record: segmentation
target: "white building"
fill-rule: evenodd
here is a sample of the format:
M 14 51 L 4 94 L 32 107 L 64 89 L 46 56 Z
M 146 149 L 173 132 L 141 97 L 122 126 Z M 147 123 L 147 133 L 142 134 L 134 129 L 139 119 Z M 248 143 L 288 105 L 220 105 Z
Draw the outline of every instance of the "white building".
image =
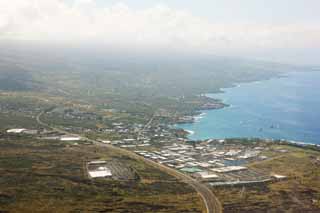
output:
M 20 129 L 10 129 L 5 132 L 9 133 L 13 133 L 17 134 L 22 133 L 27 130 L 22 128 Z
M 207 171 L 203 171 L 205 172 L 199 172 L 197 173 L 201 178 L 206 179 L 214 179 L 219 178 L 219 176 L 215 174 L 211 173 Z
M 246 170 L 248 168 L 241 166 L 227 166 L 229 167 L 214 168 L 210 170 L 216 172 L 220 173 L 224 173 L 238 171 Z
M 96 170 L 90 171 L 88 172 L 90 177 L 92 178 L 105 177 L 111 177 L 112 175 L 111 171 L 106 167 L 104 166 L 100 166 L 102 167 L 98 167 Z
M 106 161 L 101 161 L 97 160 L 99 161 L 92 161 L 88 163 L 88 172 L 90 178 L 108 177 L 111 177 L 112 175 L 111 171 L 106 165 Z M 89 167 L 91 166 L 95 167 L 91 169 Z
M 64 136 L 59 139 L 62 141 L 77 141 L 81 140 L 81 137 L 66 136 Z

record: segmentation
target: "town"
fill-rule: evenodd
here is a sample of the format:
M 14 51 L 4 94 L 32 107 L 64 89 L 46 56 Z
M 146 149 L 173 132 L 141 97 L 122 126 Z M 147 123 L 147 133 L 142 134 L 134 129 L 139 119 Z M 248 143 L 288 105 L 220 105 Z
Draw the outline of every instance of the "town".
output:
M 201 141 L 193 141 L 183 137 L 179 138 L 176 137 L 176 129 L 163 126 L 153 126 L 133 125 L 130 127 L 120 123 L 113 123 L 113 128 L 105 129 L 104 132 L 129 133 L 133 134 L 136 133 L 135 137 L 129 138 L 125 137 L 121 139 L 113 140 L 97 139 L 100 143 L 115 146 L 132 152 L 147 159 L 174 169 L 180 172 L 184 173 L 197 180 L 213 186 L 240 185 L 261 183 L 275 181 L 285 179 L 286 176 L 279 174 L 271 174 L 266 170 L 253 169 L 247 166 L 252 163 L 270 159 L 264 153 L 274 153 L 279 154 L 289 152 L 285 149 L 272 149 L 270 145 L 271 141 L 264 141 L 245 143 L 241 141 L 220 139 L 221 140 L 212 139 Z M 134 179 L 135 175 L 130 169 L 112 162 L 100 161 L 95 159 L 87 162 L 87 170 L 89 178 L 121 178 L 128 175 L 128 179 Z M 35 136 L 39 139 L 46 140 L 59 140 L 65 142 L 67 146 L 92 145 L 92 142 L 88 141 L 84 138 L 70 134 L 63 134 L 60 132 L 43 128 L 39 130 L 19 128 L 20 129 L 8 129 L 5 134 L 22 134 Z M 70 130 L 70 128 L 65 128 L 65 130 Z
M 139 115 L 114 108 L 98 110 L 89 105 L 79 104 L 69 106 L 47 107 L 20 108 L 19 113 L 8 104 L 2 108 L 4 116 L 17 116 L 17 119 L 23 119 L 26 123 L 12 121 L 0 130 L 0 140 L 6 141 L 25 140 L 33 141 L 34 145 L 38 144 L 48 144 L 50 148 L 60 147 L 62 152 L 66 150 L 76 153 L 80 150 L 91 150 L 91 154 L 84 154 L 80 163 L 81 178 L 88 182 L 98 184 L 102 182 L 108 182 L 132 184 L 146 183 L 152 186 L 153 178 L 145 180 L 145 175 L 151 173 L 142 166 L 138 171 L 135 163 L 148 165 L 155 169 L 168 175 L 166 181 L 176 183 L 181 182 L 194 187 L 194 192 L 207 196 L 204 200 L 210 202 L 211 208 L 220 207 L 219 202 L 211 199 L 216 197 L 220 199 L 227 208 L 232 208 L 232 202 L 243 202 L 242 198 L 250 195 L 255 196 L 256 192 L 246 191 L 256 189 L 260 191 L 278 184 L 288 185 L 293 180 L 299 181 L 299 175 L 308 176 L 307 167 L 296 165 L 300 172 L 291 172 L 290 164 L 303 156 L 303 162 L 307 162 L 313 165 L 320 165 L 320 158 L 315 156 L 313 152 L 318 153 L 319 145 L 304 144 L 291 141 L 253 138 L 243 138 L 192 140 L 188 137 L 188 132 L 177 127 L 175 123 L 196 121 L 198 117 L 203 116 L 204 111 L 197 111 L 193 113 L 173 113 L 164 109 L 158 110 L 153 114 Z M 96 153 L 105 153 L 107 149 L 116 155 L 120 153 L 122 157 L 108 157 Z M 136 162 L 131 164 L 125 163 L 126 159 Z M 288 159 L 288 161 L 279 161 L 279 159 Z M 240 201 L 236 200 L 238 196 L 242 197 Z M 309 190 L 309 186 L 305 186 L 305 190 Z M 21 118 L 21 114 L 27 115 Z M 278 163 L 277 167 L 272 166 Z

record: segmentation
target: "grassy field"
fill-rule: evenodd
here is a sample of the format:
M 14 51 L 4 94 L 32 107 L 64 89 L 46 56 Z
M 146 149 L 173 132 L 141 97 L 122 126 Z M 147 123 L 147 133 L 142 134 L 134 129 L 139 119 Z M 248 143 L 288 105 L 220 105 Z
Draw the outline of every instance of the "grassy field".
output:
M 21 113 L 17 113 L 13 114 L 12 113 L 8 114 L 0 113 L 0 130 L 4 130 L 10 128 L 28 128 L 30 129 L 37 128 L 41 127 L 37 123 L 35 119 L 29 116 L 26 116 Z
M 172 177 L 138 161 L 122 156 L 117 153 L 112 153 L 107 149 L 99 147 L 82 145 L 74 146 L 56 141 L 41 141 L 28 137 L 22 138 L 4 135 L 0 139 L 0 212 L 138 212 L 193 212 L 201 212 L 202 206 L 200 199 L 196 193 L 187 185 L 178 181 Z M 85 161 L 93 159 L 111 159 L 116 160 L 132 168 L 137 172 L 139 179 L 134 181 L 120 181 L 104 179 L 89 180 L 84 167 Z
M 274 157 L 267 160 L 249 165 L 249 167 L 260 170 L 268 171 L 272 174 L 278 174 L 287 176 L 287 179 L 277 182 L 266 184 L 261 184 L 253 186 L 239 187 L 216 188 L 214 191 L 223 204 L 225 212 L 298 212 L 320 212 L 320 167 L 319 152 L 290 146 L 280 146 L 276 145 L 272 146 L 272 150 L 279 150 L 284 149 L 289 151 L 274 156 L 274 151 L 268 151 L 264 154 Z

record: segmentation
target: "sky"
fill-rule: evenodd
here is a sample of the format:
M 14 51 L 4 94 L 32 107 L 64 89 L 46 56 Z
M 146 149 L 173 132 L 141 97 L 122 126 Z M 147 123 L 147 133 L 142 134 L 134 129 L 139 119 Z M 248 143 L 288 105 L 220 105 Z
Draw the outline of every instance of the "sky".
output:
M 320 0 L 203 0 L 199 1 L 193 0 L 124 0 L 120 1 L 110 0 L 0 0 L 0 40 L 8 40 L 52 42 L 63 42 L 94 43 L 132 48 L 151 49 L 174 49 L 184 51 L 191 51 L 195 53 L 211 53 L 225 55 L 253 57 L 293 63 L 303 63 L 318 64 L 316 55 L 320 52 L 320 14 L 318 10 L 320 6 Z
M 159 4 L 167 5 L 172 8 L 188 10 L 197 16 L 201 16 L 215 22 L 219 21 L 226 22 L 237 22 L 262 23 L 260 22 L 269 23 L 283 23 L 302 22 L 309 23 L 314 22 L 316 25 L 316 21 L 320 19 L 320 15 L 318 11 L 320 7 L 320 2 L 317 0 L 309 0 L 305 1 L 301 0 L 247 0 L 240 1 L 230 0 L 203 0 L 199 1 L 191 0 L 164 0 L 160 1 L 154 0 L 128 0 L 124 1 L 120 1 L 131 7 L 137 9 L 144 9 Z M 111 6 L 119 1 L 114 0 L 104 1 L 106 0 L 97 0 L 97 5 L 104 6 Z M 74 2 L 70 0 L 69 2 Z

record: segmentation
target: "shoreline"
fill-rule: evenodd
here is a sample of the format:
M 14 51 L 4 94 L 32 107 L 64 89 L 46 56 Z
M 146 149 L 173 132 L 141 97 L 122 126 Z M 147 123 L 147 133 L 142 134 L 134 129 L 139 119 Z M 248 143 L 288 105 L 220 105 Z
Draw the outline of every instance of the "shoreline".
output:
M 177 129 L 177 125 L 190 124 L 197 122 L 204 117 L 207 113 L 207 111 L 223 109 L 226 107 L 232 107 L 232 105 L 226 104 L 224 100 L 214 98 L 213 95 L 217 94 L 226 93 L 225 89 L 236 88 L 240 87 L 245 84 L 262 83 L 269 80 L 276 79 L 284 78 L 288 78 L 291 73 L 302 73 L 297 71 L 292 71 L 294 72 L 289 72 L 281 73 L 277 76 L 260 80 L 246 82 L 236 83 L 229 87 L 221 88 L 219 92 L 207 93 L 203 93 L 199 95 L 207 98 L 215 100 L 220 103 L 224 106 L 220 108 L 206 109 L 197 110 L 193 115 L 189 115 L 193 117 L 193 121 L 174 124 L 174 128 L 176 128 Z M 312 146 L 319 148 L 320 144 L 319 144 L 312 142 L 297 141 L 289 139 L 275 139 L 263 138 L 264 137 L 258 139 L 269 141 L 267 140 L 283 142 L 287 143 L 301 147 Z M 198 141 L 211 140 L 219 140 L 219 138 L 196 139 L 192 139 L 188 136 L 194 135 L 195 131 L 183 128 L 178 128 L 179 129 L 181 129 L 187 133 L 186 138 L 190 140 L 195 141 L 200 140 Z M 249 137 L 242 137 L 242 139 L 251 138 Z M 233 139 L 231 138 L 223 138 L 224 140 L 227 139 Z

